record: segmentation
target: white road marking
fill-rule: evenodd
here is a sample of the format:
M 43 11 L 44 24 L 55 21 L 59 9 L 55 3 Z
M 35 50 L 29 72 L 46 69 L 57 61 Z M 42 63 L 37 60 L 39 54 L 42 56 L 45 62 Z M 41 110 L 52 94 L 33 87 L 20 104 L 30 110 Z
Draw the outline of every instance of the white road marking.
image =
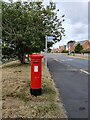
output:
M 80 69 L 80 71 L 90 75 L 90 73 L 89 72 L 82 69 Z
M 60 61 L 64 61 L 66 60 L 62 60 Z
M 74 59 L 68 59 L 66 60 L 72 61 Z
M 61 61 L 70 61 L 74 60 L 69 58 L 67 59 L 61 59 Z
M 54 60 L 58 62 L 57 58 L 56 60 L 55 58 Z
M 82 69 L 80 69 L 80 71 L 85 73 L 89 75 L 90 75 L 90 73 L 89 72 Z M 62 60 L 60 61 L 56 59 L 53 59 L 58 62 L 62 62 Z M 77 69 L 71 69 L 69 70 L 77 71 Z M 69 67 L 70 67 L 70 65 L 66 65 Z M 71 60 L 73 59 L 69 59 L 67 60 Z
M 62 62 L 61 60 L 53 59 L 57 62 L 63 63 Z
M 77 70 L 79 69 L 75 69 L 71 68 L 66 70 L 73 72 L 79 71 Z

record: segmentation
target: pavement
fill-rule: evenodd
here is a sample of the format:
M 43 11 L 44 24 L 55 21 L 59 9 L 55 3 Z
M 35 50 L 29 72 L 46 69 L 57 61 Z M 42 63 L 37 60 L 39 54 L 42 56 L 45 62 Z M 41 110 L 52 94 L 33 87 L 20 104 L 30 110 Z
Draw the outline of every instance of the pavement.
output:
M 54 54 L 48 54 L 47 58 L 48 60 L 48 67 L 56 85 L 60 93 L 62 101 L 67 112 L 68 118 L 88 118 L 88 77 L 90 74 L 88 70 L 88 60 L 81 59 L 72 57 L 71 58 L 62 54 L 56 54 L 52 53 Z
M 72 54 L 67 56 L 69 57 L 77 58 L 81 59 L 90 60 L 90 54 L 83 54 L 85 55 L 81 54 L 78 54 L 72 55 Z M 67 54 L 65 54 L 66 56 L 68 55 Z

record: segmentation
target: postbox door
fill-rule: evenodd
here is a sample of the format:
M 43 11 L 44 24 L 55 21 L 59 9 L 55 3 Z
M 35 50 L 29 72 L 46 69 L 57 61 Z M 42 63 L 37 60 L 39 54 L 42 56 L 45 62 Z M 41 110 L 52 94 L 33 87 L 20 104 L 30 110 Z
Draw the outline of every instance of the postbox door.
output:
M 33 61 L 32 60 L 31 70 L 32 74 L 31 75 L 31 88 L 36 89 L 42 88 L 41 87 L 41 60 L 37 61 L 39 62 Z

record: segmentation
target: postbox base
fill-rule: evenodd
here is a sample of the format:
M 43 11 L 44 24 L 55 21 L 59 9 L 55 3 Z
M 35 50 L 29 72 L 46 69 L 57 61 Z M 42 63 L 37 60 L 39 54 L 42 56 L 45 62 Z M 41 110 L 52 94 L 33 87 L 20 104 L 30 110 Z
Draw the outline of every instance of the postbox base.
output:
M 42 89 L 41 88 L 39 89 L 32 89 L 31 87 L 30 91 L 31 95 L 38 96 L 42 94 Z

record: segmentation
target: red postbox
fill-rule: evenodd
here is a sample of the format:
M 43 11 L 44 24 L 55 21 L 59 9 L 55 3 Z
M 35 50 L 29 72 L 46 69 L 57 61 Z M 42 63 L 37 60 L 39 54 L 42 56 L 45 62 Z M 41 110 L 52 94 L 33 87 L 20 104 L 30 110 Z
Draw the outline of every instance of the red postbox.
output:
M 41 84 L 41 80 L 42 66 L 42 60 L 43 56 L 39 54 L 33 54 L 29 56 L 31 59 L 31 75 L 30 88 L 31 95 L 38 96 L 36 95 L 41 95 L 42 89 Z

